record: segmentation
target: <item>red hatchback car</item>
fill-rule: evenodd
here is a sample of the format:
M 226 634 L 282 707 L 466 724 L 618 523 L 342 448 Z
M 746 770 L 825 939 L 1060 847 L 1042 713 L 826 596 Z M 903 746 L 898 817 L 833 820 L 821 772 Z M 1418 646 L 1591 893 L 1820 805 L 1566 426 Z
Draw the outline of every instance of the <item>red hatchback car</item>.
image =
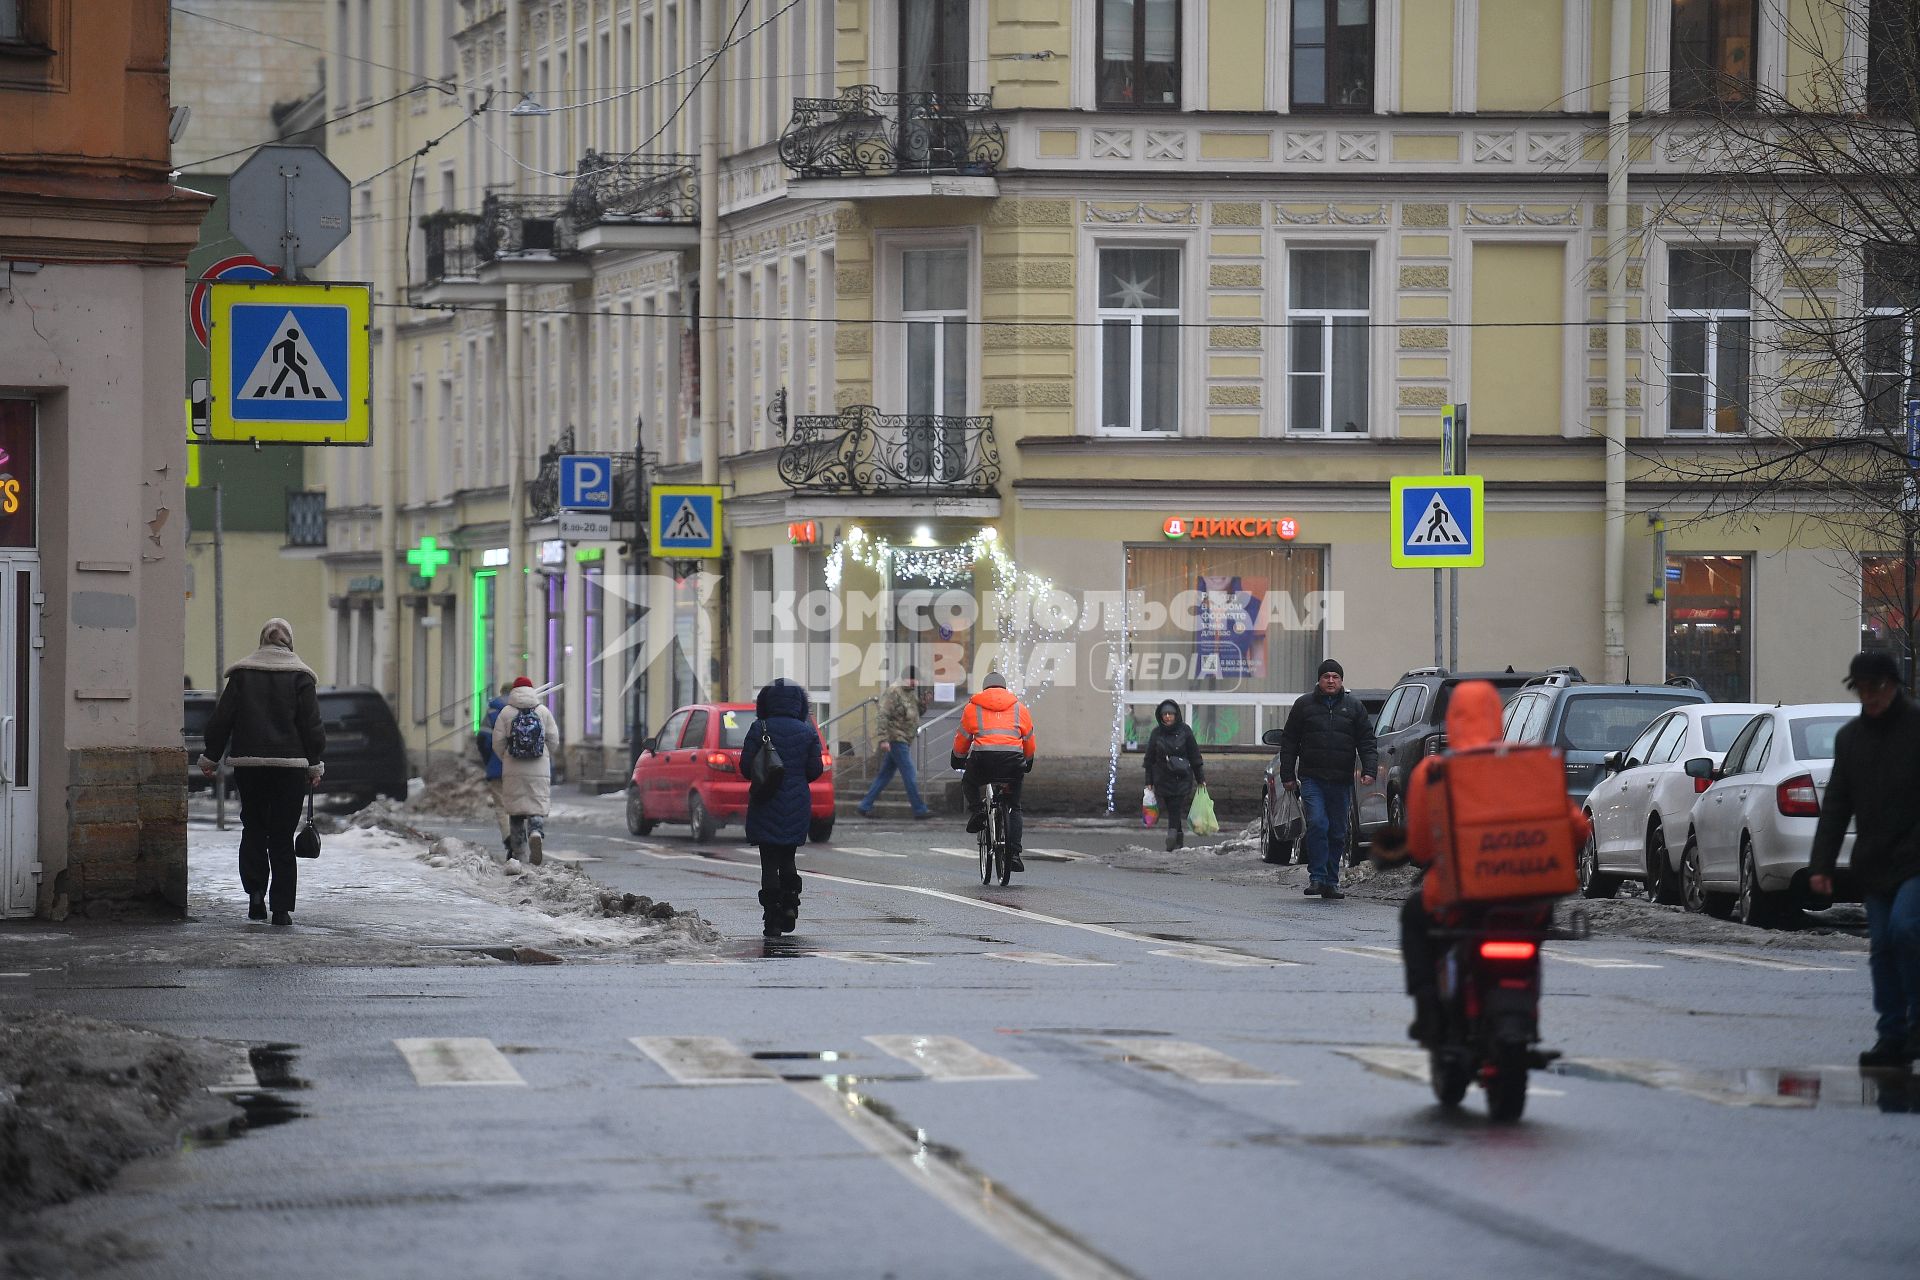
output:
M 696 842 L 712 839 L 718 827 L 744 819 L 748 800 L 748 783 L 740 771 L 740 756 L 748 728 L 756 717 L 752 703 L 697 704 L 674 711 L 657 736 L 646 741 L 635 765 L 627 795 L 626 822 L 632 835 L 647 836 L 660 822 L 688 822 Z M 810 784 L 811 802 L 810 841 L 823 842 L 830 838 L 836 816 L 831 753 L 823 749 L 823 775 Z

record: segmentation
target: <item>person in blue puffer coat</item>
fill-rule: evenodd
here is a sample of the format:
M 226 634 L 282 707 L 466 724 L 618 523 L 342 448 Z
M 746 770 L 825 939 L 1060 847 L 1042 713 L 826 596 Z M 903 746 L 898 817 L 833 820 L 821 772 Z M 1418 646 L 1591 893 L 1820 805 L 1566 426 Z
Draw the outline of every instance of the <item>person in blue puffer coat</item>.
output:
M 762 882 L 759 899 L 763 907 L 764 937 L 791 933 L 796 927 L 802 882 L 795 866 L 796 849 L 808 839 L 811 810 L 810 783 L 823 773 L 822 746 L 817 732 L 810 721 L 807 694 L 802 687 L 781 677 L 761 689 L 756 700 L 757 718 L 747 729 L 739 763 L 743 777 L 752 778 L 754 760 L 768 738 L 785 768 L 780 788 L 763 800 L 750 797 L 745 822 L 746 838 L 760 847 Z

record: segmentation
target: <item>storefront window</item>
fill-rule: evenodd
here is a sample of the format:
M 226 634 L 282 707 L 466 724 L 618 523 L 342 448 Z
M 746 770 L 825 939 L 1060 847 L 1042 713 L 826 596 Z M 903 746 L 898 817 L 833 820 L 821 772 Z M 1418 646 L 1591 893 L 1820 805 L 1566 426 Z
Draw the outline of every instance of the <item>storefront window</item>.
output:
M 1904 664 L 1907 656 L 1906 628 L 1903 622 L 1906 610 L 1906 576 L 1904 558 L 1894 555 L 1868 555 L 1861 558 L 1861 650 L 1887 652 Z
M 546 704 L 558 723 L 564 726 L 563 711 L 563 693 L 559 687 L 565 679 L 565 578 L 557 574 L 547 577 L 545 588 L 545 683 L 554 687 L 547 697 Z
M 1669 675 L 1694 678 L 1717 702 L 1749 700 L 1751 656 L 1748 622 L 1750 601 L 1750 560 L 1743 555 L 1669 555 L 1668 576 L 1666 669 Z
M 603 728 L 604 663 L 603 659 L 605 594 L 601 584 L 602 566 L 590 565 L 582 569 L 584 582 L 583 613 L 584 725 L 586 737 L 591 740 L 598 739 Z
M 1320 548 L 1191 544 L 1128 549 L 1125 585 L 1143 610 L 1129 636 L 1126 682 L 1139 724 L 1128 730 L 1128 738 L 1151 731 L 1152 702 L 1169 695 L 1191 706 L 1194 731 L 1203 744 L 1257 743 L 1262 708 L 1272 709 L 1313 686 L 1315 669 L 1324 656 L 1327 602 L 1323 593 L 1324 553 Z

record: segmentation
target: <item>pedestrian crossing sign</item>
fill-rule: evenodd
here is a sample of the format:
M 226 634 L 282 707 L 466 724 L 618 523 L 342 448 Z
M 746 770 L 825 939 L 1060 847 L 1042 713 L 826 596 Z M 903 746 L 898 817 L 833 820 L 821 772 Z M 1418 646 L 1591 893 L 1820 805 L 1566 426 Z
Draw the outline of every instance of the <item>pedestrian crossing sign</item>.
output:
M 1477 476 L 1416 476 L 1391 479 L 1391 560 L 1393 567 L 1425 569 L 1483 567 L 1485 560 L 1483 477 Z
M 691 485 L 654 485 L 650 492 L 650 551 L 656 558 L 669 559 L 719 558 L 722 554 L 722 494 L 719 486 Z
M 370 287 L 362 285 L 221 282 L 210 285 L 210 439 L 265 443 L 359 445 L 370 444 Z

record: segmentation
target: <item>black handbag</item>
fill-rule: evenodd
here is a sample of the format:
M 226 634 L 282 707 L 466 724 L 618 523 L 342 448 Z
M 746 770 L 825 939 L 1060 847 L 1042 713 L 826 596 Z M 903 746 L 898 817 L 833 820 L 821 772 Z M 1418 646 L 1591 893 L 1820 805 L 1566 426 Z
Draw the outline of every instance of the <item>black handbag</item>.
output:
M 763 723 L 759 747 L 749 768 L 749 800 L 754 801 L 764 801 L 770 798 L 780 789 L 785 777 L 785 766 L 769 733 Z
M 320 836 L 313 820 L 313 794 L 311 784 L 308 795 L 306 818 L 301 824 L 296 834 L 294 845 L 295 857 L 306 859 L 316 859 L 320 856 L 321 848 Z

